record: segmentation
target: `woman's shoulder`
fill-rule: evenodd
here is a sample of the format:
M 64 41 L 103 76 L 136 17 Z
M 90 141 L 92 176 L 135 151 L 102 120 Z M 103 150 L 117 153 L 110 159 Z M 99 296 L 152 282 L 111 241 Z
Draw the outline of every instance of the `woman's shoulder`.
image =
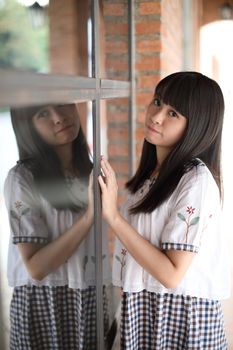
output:
M 177 193 L 181 196 L 184 191 L 185 193 L 188 191 L 194 195 L 199 195 L 202 193 L 209 194 L 215 198 L 219 198 L 219 189 L 214 177 L 206 164 L 200 160 L 199 160 L 184 173 L 179 182 L 175 191 Z
M 23 162 L 19 161 L 17 161 L 16 165 L 11 168 L 8 172 L 7 177 L 24 177 L 26 176 L 28 178 L 32 177 L 32 175 L 31 171 L 30 171 L 28 166 Z
M 28 185 L 33 183 L 33 176 L 31 172 L 27 166 L 22 162 L 19 161 L 18 163 L 9 170 L 5 180 L 4 187 L 5 189 L 9 187 L 11 187 L 17 185 L 17 183 L 28 184 Z
M 186 171 L 182 177 L 183 180 L 190 181 L 200 181 L 205 179 L 209 181 L 214 181 L 214 178 L 211 172 L 208 167 L 204 162 L 199 159 L 195 159 L 195 160 L 194 164 L 190 167 L 188 167 Z

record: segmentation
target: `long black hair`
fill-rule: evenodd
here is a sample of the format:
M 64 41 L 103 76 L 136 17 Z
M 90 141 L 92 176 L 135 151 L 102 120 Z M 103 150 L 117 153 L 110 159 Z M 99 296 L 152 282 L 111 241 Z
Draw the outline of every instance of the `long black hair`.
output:
M 43 140 L 39 135 L 34 126 L 32 121 L 33 117 L 38 111 L 47 106 L 43 106 L 38 106 L 11 108 L 11 118 L 12 124 L 16 138 L 19 154 L 19 163 L 25 165 L 32 173 L 36 187 L 40 194 L 52 204 L 56 209 L 68 209 L 79 210 L 80 207 L 74 199 L 67 185 L 67 181 L 65 177 L 61 162 L 53 148 L 45 142 Z M 72 148 L 73 153 L 72 162 L 73 168 L 82 182 L 87 186 L 89 175 L 93 167 L 87 142 L 81 126 L 77 138 L 73 141 Z M 77 106 L 74 104 L 69 104 L 68 107 L 73 109 L 72 112 L 78 114 Z
M 131 213 L 146 212 L 151 212 L 167 199 L 172 194 L 183 174 L 198 164 L 197 158 L 204 162 L 211 172 L 217 184 L 222 198 L 221 155 L 221 142 L 224 111 L 224 98 L 220 87 L 217 82 L 198 72 L 176 72 L 166 77 L 159 82 L 155 89 L 155 95 L 165 103 L 171 106 L 188 119 L 188 124 L 185 133 L 179 142 L 170 153 L 163 162 L 160 168 L 159 174 L 153 186 L 143 200 L 131 209 Z M 144 140 L 141 158 L 138 168 L 132 179 L 127 182 L 126 186 L 131 193 L 135 193 L 140 187 L 147 177 L 151 175 L 157 164 L 156 151 L 156 146 Z

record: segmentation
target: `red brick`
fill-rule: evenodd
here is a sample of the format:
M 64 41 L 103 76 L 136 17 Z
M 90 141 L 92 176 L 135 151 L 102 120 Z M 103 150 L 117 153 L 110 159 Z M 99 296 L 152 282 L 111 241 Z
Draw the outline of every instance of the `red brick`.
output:
M 107 40 L 106 43 L 106 52 L 109 53 L 124 53 L 128 52 L 128 43 L 125 41 L 121 41 L 117 40 L 113 41 L 111 40 Z
M 106 61 L 106 68 L 108 69 L 119 70 L 123 71 L 128 70 L 128 62 L 126 62 L 122 61 L 120 57 L 118 58 L 107 58 Z
M 138 87 L 141 88 L 150 88 L 152 93 L 153 93 L 154 89 L 160 78 L 160 76 L 158 75 L 146 75 L 142 76 L 139 76 L 138 79 Z
M 125 140 L 127 141 L 129 137 L 128 130 L 128 128 L 126 127 L 111 127 L 109 128 L 108 129 L 108 139 L 112 141 L 121 140 Z
M 118 99 L 113 99 L 107 100 L 107 105 L 110 106 L 110 109 L 112 105 L 113 106 L 117 108 L 119 105 L 120 107 L 125 106 L 125 108 L 128 104 L 128 98 L 116 98 Z
M 145 131 L 144 126 L 141 126 L 137 128 L 136 131 L 136 141 L 142 142 L 144 139 L 145 135 Z
M 128 24 L 126 23 L 119 23 L 107 22 L 105 23 L 106 29 L 106 34 L 117 35 L 127 35 L 128 33 Z
M 151 100 L 152 96 L 150 93 L 140 93 L 136 95 L 136 103 L 137 105 L 141 105 L 145 106 L 145 108 L 147 107 Z
M 115 159 L 110 158 L 109 160 L 110 160 L 111 165 L 115 171 L 115 172 L 120 173 L 126 175 L 128 175 L 129 171 L 129 167 L 128 160 L 122 161 L 124 160 L 117 160 L 114 158 Z
M 139 5 L 139 11 L 140 15 L 156 14 L 160 14 L 161 12 L 161 4 L 159 2 L 155 3 L 156 2 L 144 2 Z
M 161 61 L 159 56 L 142 56 L 136 63 L 136 69 L 141 70 L 159 70 Z
M 123 4 L 110 4 L 104 3 L 104 7 L 103 10 L 104 16 L 123 16 L 125 12 L 125 5 Z
M 108 154 L 111 156 L 128 156 L 129 151 L 128 148 L 128 144 L 109 144 L 108 149 Z
M 146 53 L 147 52 L 160 52 L 161 50 L 161 41 L 159 40 L 139 40 L 136 45 L 137 51 L 140 52 Z
M 108 111 L 107 114 L 107 118 L 108 122 L 112 122 L 117 123 L 115 122 L 119 123 L 126 122 L 128 121 L 128 114 L 129 113 L 120 111 L 114 112 L 112 112 Z
M 137 35 L 146 34 L 152 34 L 159 33 L 161 28 L 161 22 L 159 20 L 149 21 L 148 20 L 144 22 L 140 22 L 136 24 L 136 33 Z

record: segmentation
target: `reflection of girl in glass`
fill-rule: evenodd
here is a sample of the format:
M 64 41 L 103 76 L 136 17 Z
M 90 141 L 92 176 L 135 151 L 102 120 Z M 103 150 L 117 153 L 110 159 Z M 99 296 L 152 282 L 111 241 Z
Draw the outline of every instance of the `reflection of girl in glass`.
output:
M 91 173 L 92 167 L 87 143 L 80 125 L 79 115 L 75 104 L 66 105 L 20 108 L 11 110 L 12 122 L 17 141 L 20 159 L 17 165 L 10 170 L 5 183 L 5 198 L 8 211 L 11 230 L 11 238 L 9 248 L 9 254 L 8 277 L 10 286 L 14 287 L 10 315 L 11 321 L 10 348 L 15 350 L 84 349 L 94 349 L 96 344 L 95 311 L 94 243 L 92 230 L 93 218 L 92 187 Z

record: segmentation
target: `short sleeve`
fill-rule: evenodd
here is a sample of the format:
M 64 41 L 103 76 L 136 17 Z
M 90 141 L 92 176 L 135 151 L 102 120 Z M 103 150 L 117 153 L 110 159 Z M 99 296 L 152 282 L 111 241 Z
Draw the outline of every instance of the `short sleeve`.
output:
M 48 239 L 48 234 L 46 225 L 42 213 L 40 205 L 41 202 L 39 196 L 34 187 L 32 175 L 29 171 L 25 169 L 23 165 L 19 165 L 9 171 L 4 186 L 4 196 L 8 214 L 10 227 L 14 244 L 21 243 L 46 243 Z
M 220 204 L 218 188 L 212 176 L 205 166 L 198 166 L 205 169 L 203 171 L 194 169 L 181 180 L 176 191 L 175 198 L 170 204 L 170 213 L 161 236 L 161 246 L 162 250 L 182 250 L 194 252 L 198 253 L 201 243 L 203 234 L 213 216 L 216 209 Z

